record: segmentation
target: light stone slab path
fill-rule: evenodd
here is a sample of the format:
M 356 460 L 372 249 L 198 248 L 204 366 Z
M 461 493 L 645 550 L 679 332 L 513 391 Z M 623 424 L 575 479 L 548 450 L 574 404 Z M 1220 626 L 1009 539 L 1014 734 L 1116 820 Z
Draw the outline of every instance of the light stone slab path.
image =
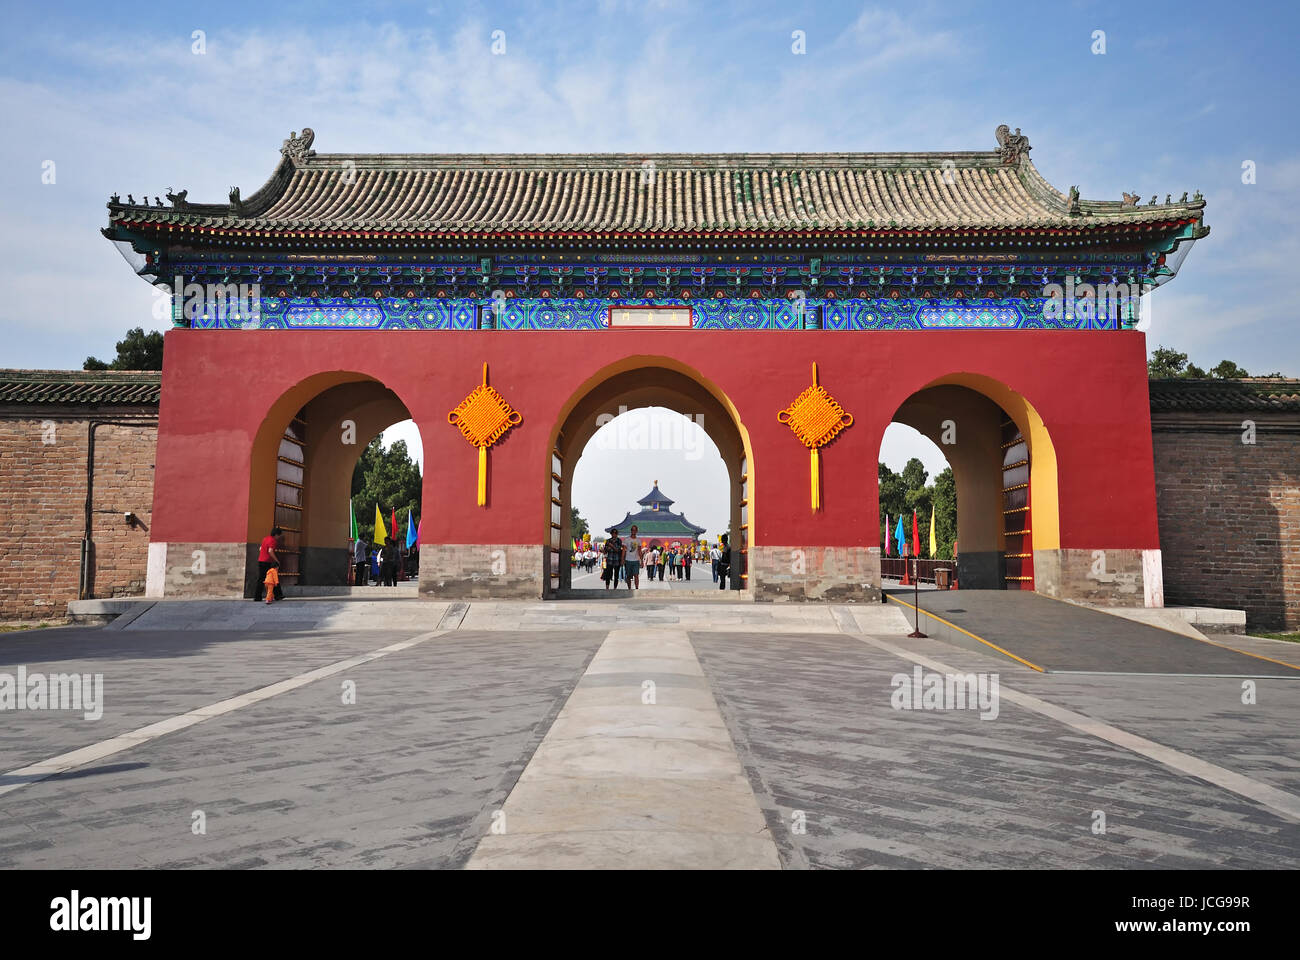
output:
M 483 838 L 466 866 L 471 869 L 517 868 L 664 869 L 780 869 L 778 853 L 690 641 L 682 629 L 630 628 L 611 631 L 505 802 L 494 831 Z

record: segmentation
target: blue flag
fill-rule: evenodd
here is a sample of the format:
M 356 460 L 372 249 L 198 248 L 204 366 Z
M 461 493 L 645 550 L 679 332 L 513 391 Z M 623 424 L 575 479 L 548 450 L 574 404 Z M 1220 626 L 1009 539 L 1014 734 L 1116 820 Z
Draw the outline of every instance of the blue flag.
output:
M 408 507 L 408 528 L 406 540 L 406 546 L 408 550 L 412 548 L 417 541 L 416 527 L 412 516 L 412 512 Z
M 903 518 L 900 513 L 894 533 L 895 545 L 898 550 L 899 556 L 905 555 L 902 548 L 906 540 L 906 532 L 903 525 Z

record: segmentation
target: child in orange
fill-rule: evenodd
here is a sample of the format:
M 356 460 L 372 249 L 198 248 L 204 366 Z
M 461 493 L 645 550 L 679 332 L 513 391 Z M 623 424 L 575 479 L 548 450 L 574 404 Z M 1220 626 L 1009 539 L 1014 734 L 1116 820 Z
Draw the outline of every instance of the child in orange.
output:
M 270 605 L 273 601 L 275 591 L 279 584 L 278 568 L 272 565 L 267 571 L 264 583 L 266 590 L 266 598 L 265 602 Z

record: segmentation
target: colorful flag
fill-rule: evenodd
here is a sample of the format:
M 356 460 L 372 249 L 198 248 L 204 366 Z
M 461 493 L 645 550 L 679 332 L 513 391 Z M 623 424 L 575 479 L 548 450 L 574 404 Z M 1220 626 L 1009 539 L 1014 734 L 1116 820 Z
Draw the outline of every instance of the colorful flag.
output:
M 900 556 L 904 555 L 904 547 L 906 540 L 906 534 L 903 523 L 903 517 L 900 513 L 894 532 L 894 536 L 895 546 Z
M 920 547 L 918 523 L 917 513 L 915 508 L 913 513 L 912 536 L 912 542 L 913 556 L 920 557 Z
M 406 546 L 408 550 L 412 549 L 417 542 L 417 532 L 415 523 L 412 515 L 413 511 L 408 507 L 408 525 L 406 542 Z
M 888 522 L 888 515 L 886 514 L 885 516 L 884 529 L 885 536 L 884 541 L 885 545 L 884 550 L 884 554 L 887 558 L 891 553 L 893 544 L 890 529 Z
M 350 499 L 349 503 L 350 521 L 350 539 L 354 541 L 358 538 L 358 533 L 354 506 Z
M 932 507 L 930 522 L 929 543 L 930 559 L 936 559 L 938 550 L 936 538 L 935 515 L 936 511 Z
M 395 541 L 398 537 L 398 526 L 396 518 L 396 510 L 394 506 L 391 512 L 391 517 L 389 530 Z
M 380 510 L 378 505 L 375 506 L 375 527 L 374 531 L 373 542 L 380 545 L 385 545 L 387 538 L 387 532 L 385 528 Z

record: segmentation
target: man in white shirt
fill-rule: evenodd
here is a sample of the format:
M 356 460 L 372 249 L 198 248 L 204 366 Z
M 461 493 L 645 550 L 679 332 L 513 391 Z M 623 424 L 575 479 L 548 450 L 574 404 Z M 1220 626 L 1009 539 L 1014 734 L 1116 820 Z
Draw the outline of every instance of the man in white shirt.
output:
M 721 557 L 721 550 L 715 545 L 709 550 L 709 558 L 711 562 L 712 574 L 712 579 L 715 584 L 718 580 L 719 573 L 718 568 Z
M 625 578 L 629 590 L 634 588 L 639 589 L 639 578 L 642 556 L 642 551 L 639 539 L 637 526 L 633 525 L 628 539 L 625 544 L 624 562 L 625 570 Z

